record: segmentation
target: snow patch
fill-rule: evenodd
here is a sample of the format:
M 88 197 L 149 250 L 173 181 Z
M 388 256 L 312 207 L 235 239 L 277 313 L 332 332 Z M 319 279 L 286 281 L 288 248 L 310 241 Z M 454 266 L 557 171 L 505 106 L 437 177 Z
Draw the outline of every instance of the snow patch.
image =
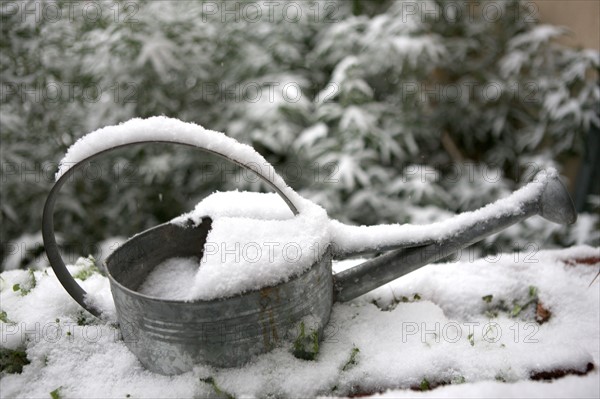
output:
M 216 397 L 215 387 L 236 397 L 287 397 L 346 396 L 352 394 L 385 392 L 380 397 L 598 397 L 600 292 L 598 281 L 588 288 L 598 269 L 599 248 L 575 247 L 570 249 L 521 254 L 503 254 L 495 261 L 462 259 L 456 262 L 427 266 L 348 303 L 335 304 L 316 361 L 297 360 L 291 353 L 292 342 L 288 342 L 241 367 L 222 369 L 199 364 L 192 371 L 178 376 L 167 377 L 146 371 L 120 339 L 113 321 L 104 322 L 90 318 L 84 326 L 76 322 L 83 312 L 61 287 L 51 269 L 34 272 L 37 284 L 27 295 L 14 291 L 10 287 L 29 278 L 27 271 L 18 270 L 1 273 L 0 302 L 8 322 L 0 322 L 2 348 L 24 348 L 29 362 L 20 374 L 3 374 L 0 384 L 2 397 L 46 397 L 59 386 L 62 397 L 174 397 Z M 547 322 L 540 324 L 524 316 L 499 315 L 491 318 L 483 313 L 484 308 L 500 298 L 510 303 L 528 295 L 531 286 L 536 286 L 538 298 L 552 314 Z M 584 371 L 590 361 L 596 369 L 583 377 L 571 376 L 548 383 L 528 380 L 532 372 L 558 370 Z M 110 295 L 108 279 L 96 273 L 81 283 L 93 299 L 101 302 Z M 420 386 L 426 379 L 431 385 L 446 383 L 450 385 L 422 393 L 403 389 Z M 496 322 L 502 333 L 486 337 L 486 323 Z M 351 261 L 333 264 L 336 271 L 353 265 Z M 358 349 L 354 363 L 348 363 L 354 348 Z M 396 304 L 384 311 L 374 305 Z M 83 266 L 69 266 L 75 276 Z M 452 326 L 459 326 L 461 334 L 457 339 Z M 493 295 L 490 304 L 481 298 Z M 473 327 L 473 336 L 469 337 L 469 326 Z

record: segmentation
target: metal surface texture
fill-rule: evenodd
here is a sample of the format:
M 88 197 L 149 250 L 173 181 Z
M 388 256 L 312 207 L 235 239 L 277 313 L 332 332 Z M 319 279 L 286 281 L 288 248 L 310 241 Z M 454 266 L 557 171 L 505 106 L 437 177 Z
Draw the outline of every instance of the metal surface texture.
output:
M 284 283 L 224 299 L 205 301 L 198 300 L 190 302 L 161 299 L 143 295 L 136 291 L 147 275 L 163 260 L 174 257 L 202 256 L 203 245 L 210 226 L 210 219 L 206 218 L 199 226 L 186 228 L 170 224 L 163 224 L 136 236 L 112 253 L 106 262 L 123 341 L 147 369 L 163 374 L 176 374 L 191 370 L 194 364 L 203 363 L 221 367 L 230 367 L 242 365 L 258 354 L 267 352 L 276 346 L 294 339 L 298 334 L 300 322 L 304 321 L 321 334 L 328 321 L 333 300 L 333 288 L 331 268 L 331 256 L 329 252 L 306 272 Z

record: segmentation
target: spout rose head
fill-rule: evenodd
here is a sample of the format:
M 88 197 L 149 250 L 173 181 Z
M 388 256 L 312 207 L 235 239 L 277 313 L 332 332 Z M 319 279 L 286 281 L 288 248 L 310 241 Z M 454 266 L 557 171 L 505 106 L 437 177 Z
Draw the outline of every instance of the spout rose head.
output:
M 560 180 L 557 174 L 555 174 L 548 177 L 548 181 L 542 193 L 540 200 L 540 215 L 550 221 L 561 224 L 568 225 L 575 223 L 577 219 L 577 214 L 572 200 L 566 188 Z

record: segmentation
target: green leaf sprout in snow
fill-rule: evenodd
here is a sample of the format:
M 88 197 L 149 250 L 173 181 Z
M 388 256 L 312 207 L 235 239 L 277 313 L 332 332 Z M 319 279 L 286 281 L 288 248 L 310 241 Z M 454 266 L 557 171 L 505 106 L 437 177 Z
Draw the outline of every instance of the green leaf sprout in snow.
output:
M 474 334 L 472 333 L 467 336 L 467 338 L 468 340 L 472 347 L 473 345 L 474 347 Z
M 536 315 L 535 314 L 539 299 L 538 297 L 539 291 L 536 286 L 530 285 L 527 289 L 527 296 L 515 299 L 512 301 L 512 305 L 509 305 L 505 299 L 501 298 L 493 302 L 494 297 L 490 294 L 482 297 L 483 301 L 489 304 L 484 311 L 485 316 L 491 318 L 497 317 L 501 312 L 513 318 L 518 317 L 527 319 Z
M 312 330 L 310 334 L 306 334 L 305 330 L 305 326 L 304 322 L 300 322 L 300 333 L 295 340 L 293 345 L 293 349 L 292 353 L 296 358 L 306 360 L 315 360 L 319 352 L 319 336 L 318 329 Z
M 24 296 L 28 294 L 32 289 L 36 287 L 37 283 L 33 269 L 28 269 L 28 277 L 27 281 L 23 284 L 19 284 L 19 283 L 14 284 L 12 288 L 14 292 L 20 291 L 21 295 Z
M 408 302 L 413 302 L 421 300 L 421 297 L 419 293 L 414 293 L 412 297 L 412 299 L 410 299 L 406 296 L 402 296 L 401 298 L 401 302 L 407 303 Z
M 531 298 L 536 297 L 537 297 L 537 293 L 538 291 L 537 287 L 533 286 L 529 286 L 529 295 Z
M 539 299 L 538 298 L 538 293 L 539 291 L 537 287 L 532 285 L 528 287 L 528 299 L 523 305 L 515 301 L 513 303 L 513 307 L 510 312 L 510 317 L 514 317 L 518 316 L 523 313 L 524 310 L 530 308 L 530 305 L 533 305 L 533 310 L 534 308 L 533 314 L 535 315 Z
M 511 311 L 510 315 L 512 316 L 510 317 L 515 317 L 519 315 L 523 309 L 523 307 L 517 303 L 515 303 L 512 310 Z
M 82 269 L 73 275 L 74 278 L 79 279 L 83 281 L 90 277 L 94 274 L 100 272 L 96 265 L 96 261 L 92 255 L 90 255 L 86 258 L 79 258 L 75 264 L 75 266 L 82 266 Z
M 28 269 L 29 278 L 31 287 L 30 290 L 36 287 L 37 283 L 33 269 Z
M 9 319 L 7 314 L 6 311 L 0 311 L 0 321 L 1 321 L 8 324 L 14 324 L 14 322 Z
M 358 347 L 353 347 L 351 351 L 349 359 L 345 364 L 342 369 L 342 371 L 345 371 L 353 366 L 357 364 L 357 356 L 360 351 Z
M 24 365 L 30 364 L 25 351 L 20 349 L 14 350 L 6 348 L 0 348 L 0 372 L 13 373 L 21 373 Z
M 464 376 L 460 375 L 453 379 L 452 378 L 451 384 L 462 384 L 466 382 L 466 380 Z
M 420 384 L 420 387 L 421 391 L 426 391 L 431 389 L 431 387 L 429 381 L 425 378 L 423 378 Z
M 211 385 L 215 392 L 219 398 L 233 399 L 235 398 L 233 395 L 219 387 L 215 381 L 213 377 L 208 377 L 206 378 L 201 378 L 200 381 L 208 384 Z
M 51 399 L 61 399 L 62 397 L 60 393 L 60 389 L 63 387 L 59 387 L 54 390 L 50 392 L 50 395 Z
M 88 317 L 87 313 L 85 313 L 82 311 L 80 311 L 77 316 L 77 325 L 80 326 L 84 326 L 92 324 L 92 320 Z

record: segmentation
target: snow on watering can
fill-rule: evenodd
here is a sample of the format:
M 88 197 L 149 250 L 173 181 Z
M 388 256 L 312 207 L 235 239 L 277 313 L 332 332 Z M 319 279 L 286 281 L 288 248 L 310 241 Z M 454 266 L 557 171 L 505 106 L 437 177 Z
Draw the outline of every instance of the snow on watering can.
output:
M 254 149 L 220 133 L 207 130 L 197 125 L 163 117 L 135 119 L 120 125 L 103 128 L 85 136 L 71 147 L 62 161 L 44 208 L 42 230 L 45 249 L 51 265 L 64 288 L 84 309 L 101 318 L 101 311 L 86 299 L 86 294 L 69 273 L 61 257 L 54 233 L 53 209 L 60 189 L 69 178 L 86 163 L 113 149 L 141 143 L 172 143 L 191 146 L 216 155 L 254 172 L 279 195 L 279 217 L 269 217 L 271 209 L 262 207 L 263 221 L 249 217 L 213 219 L 200 210 L 137 234 L 112 253 L 104 262 L 125 343 L 147 369 L 163 374 L 176 374 L 191 370 L 194 364 L 203 363 L 221 367 L 239 366 L 279 345 L 308 318 L 313 322 L 315 336 L 322 338 L 334 301 L 348 301 L 427 264 L 441 259 L 529 217 L 539 215 L 555 223 L 570 224 L 575 222 L 576 214 L 570 197 L 555 171 L 541 171 L 531 183 L 506 198 L 473 212 L 464 213 L 444 221 L 425 226 L 411 225 L 350 226 L 328 219 L 324 210 L 293 191 L 264 159 Z M 168 298 L 142 293 L 140 287 L 159 264 L 174 258 L 202 258 L 208 255 L 208 238 L 220 231 L 224 240 L 244 240 L 244 236 L 271 237 L 287 240 L 298 238 L 300 248 L 308 249 L 311 239 L 320 245 L 310 247 L 310 253 L 295 262 L 283 262 L 277 255 L 267 262 L 248 262 L 242 266 L 199 263 L 199 270 L 194 287 L 205 287 L 187 296 Z M 337 275 L 332 275 L 332 260 L 372 252 L 387 252 Z M 235 221 L 234 229 L 222 230 L 223 220 Z

